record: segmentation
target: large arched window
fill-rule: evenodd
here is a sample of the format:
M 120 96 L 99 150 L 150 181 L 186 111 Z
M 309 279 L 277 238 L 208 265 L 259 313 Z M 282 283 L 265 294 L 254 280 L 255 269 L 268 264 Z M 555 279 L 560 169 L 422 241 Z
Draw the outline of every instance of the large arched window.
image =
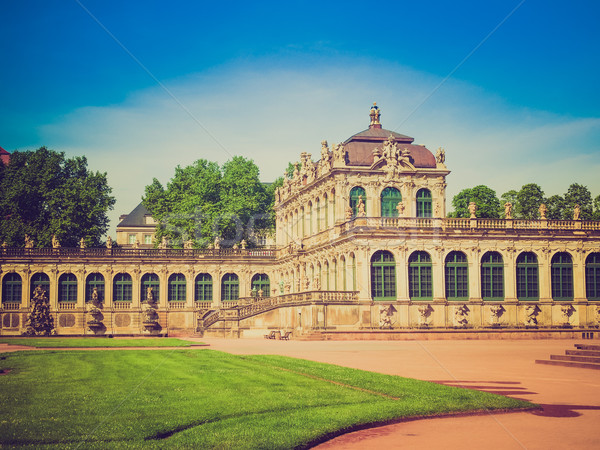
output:
M 92 301 L 94 293 L 95 288 L 98 296 L 98 301 L 103 302 L 104 300 L 104 278 L 102 274 L 98 273 L 92 273 L 87 276 L 86 281 L 85 291 L 86 295 L 85 296 L 86 302 Z
M 132 280 L 131 276 L 127 273 L 120 273 L 114 276 L 113 283 L 113 301 L 120 302 L 132 302 Z
M 427 189 L 423 188 L 418 191 L 416 197 L 416 212 L 417 217 L 432 217 L 432 197 L 431 192 Z
M 212 276 L 207 273 L 201 273 L 196 276 L 195 283 L 195 301 L 212 301 L 213 297 L 213 293 Z
M 381 196 L 381 217 L 398 217 L 397 205 L 402 199 L 400 191 L 398 189 L 391 187 L 387 187 L 382 191 Z
M 585 273 L 586 279 L 586 293 L 588 301 L 600 301 L 600 253 L 591 253 L 586 259 Z
M 44 273 L 36 273 L 31 277 L 30 288 L 30 298 L 33 298 L 33 293 L 36 287 L 39 286 L 46 292 L 46 296 L 49 297 L 50 285 L 49 276 Z
M 316 228 L 317 232 L 321 231 L 321 216 L 322 212 L 321 209 L 321 203 L 319 198 L 317 198 L 316 201 Z
M 504 300 L 504 268 L 503 259 L 500 253 L 496 252 L 488 252 L 482 257 L 481 264 L 481 290 L 483 300 L 494 301 Z
M 531 252 L 523 252 L 518 256 L 516 265 L 517 297 L 519 301 L 535 301 L 539 300 L 539 289 L 538 266 L 537 256 Z
M 58 284 L 59 291 L 58 292 L 58 302 L 77 302 L 77 279 L 75 275 L 71 273 L 65 273 L 60 276 Z
M 153 273 L 147 273 L 142 276 L 141 281 L 140 301 L 147 301 L 150 293 L 154 302 L 159 302 L 160 283 L 158 275 Z
M 168 280 L 168 302 L 186 302 L 186 280 L 184 275 L 180 273 L 171 274 Z
M 367 211 L 366 206 L 366 193 L 364 188 L 358 186 L 351 189 L 350 194 L 350 206 L 353 212 L 353 216 L 357 216 L 358 212 L 358 206 L 361 196 L 363 202 L 365 205 L 365 212 Z
M 409 259 L 409 295 L 412 300 L 432 300 L 432 265 L 430 256 L 428 253 L 421 251 L 413 252 Z
M 22 280 L 20 274 L 14 273 L 7 273 L 4 277 L 2 283 L 2 303 L 21 303 L 22 299 Z
M 447 300 L 458 301 L 468 300 L 469 295 L 468 288 L 468 264 L 466 255 L 464 253 L 457 251 L 453 251 L 448 254 L 445 261 L 445 291 Z
M 394 256 L 388 251 L 376 251 L 371 259 L 371 292 L 373 300 L 396 300 L 396 272 Z
M 253 295 L 257 296 L 262 289 L 262 297 L 270 297 L 270 282 L 269 277 L 265 274 L 255 274 L 251 280 L 251 284 Z
M 571 255 L 565 252 L 561 252 L 554 255 L 551 261 L 551 273 L 552 295 L 553 300 L 564 301 L 573 300 L 573 269 Z
M 228 301 L 237 300 L 239 297 L 239 280 L 237 275 L 232 273 L 228 273 L 223 276 L 221 286 L 221 301 Z

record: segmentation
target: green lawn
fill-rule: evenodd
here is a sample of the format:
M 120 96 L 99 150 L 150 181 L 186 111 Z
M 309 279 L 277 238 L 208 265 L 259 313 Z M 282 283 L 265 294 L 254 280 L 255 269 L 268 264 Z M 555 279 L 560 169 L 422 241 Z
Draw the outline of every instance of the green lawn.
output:
M 154 338 L 132 339 L 123 339 L 119 338 L 115 339 L 91 337 L 75 338 L 31 337 L 33 338 L 0 338 L 0 343 L 29 346 L 41 348 L 73 348 L 96 347 L 189 347 L 192 343 L 175 338 Z
M 5 353 L 0 361 L 0 368 L 11 370 L 0 378 L 0 446 L 30 446 L 49 448 L 231 448 L 287 449 L 305 445 L 322 437 L 360 424 L 379 423 L 399 418 L 471 410 L 527 408 L 533 404 L 491 394 L 279 356 L 237 356 L 215 351 L 182 349 L 147 351 L 46 351 Z

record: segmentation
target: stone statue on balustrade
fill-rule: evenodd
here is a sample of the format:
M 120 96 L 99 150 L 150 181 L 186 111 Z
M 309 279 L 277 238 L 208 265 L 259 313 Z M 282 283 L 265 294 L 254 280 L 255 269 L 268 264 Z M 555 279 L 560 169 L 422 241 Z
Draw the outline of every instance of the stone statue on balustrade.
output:
M 545 220 L 548 218 L 546 216 L 547 212 L 547 208 L 545 204 L 543 202 L 539 207 L 540 219 Z
M 111 236 L 108 236 L 106 242 L 106 247 L 107 249 L 111 249 L 112 247 L 113 242 Z
M 396 209 L 398 213 L 398 217 L 404 217 L 405 206 L 403 202 L 404 201 L 399 201 L 397 205 L 396 204 Z
M 86 243 L 84 238 L 82 237 L 80 240 L 80 249 L 85 249 L 86 247 Z
M 52 238 L 52 248 L 57 249 L 61 247 L 60 243 L 56 235 L 53 235 Z
M 574 207 L 573 220 L 580 220 L 580 216 L 581 212 L 580 205 L 578 204 L 577 203 Z
M 508 202 L 504 204 L 505 215 L 505 219 L 512 219 L 512 203 Z
M 476 217 L 477 206 L 475 202 L 470 202 L 468 208 L 470 214 L 470 218 L 473 219 L 477 218 Z
M 25 234 L 25 239 L 24 237 L 25 243 L 25 248 L 26 248 L 30 249 L 34 247 L 34 243 L 30 236 L 27 234 Z

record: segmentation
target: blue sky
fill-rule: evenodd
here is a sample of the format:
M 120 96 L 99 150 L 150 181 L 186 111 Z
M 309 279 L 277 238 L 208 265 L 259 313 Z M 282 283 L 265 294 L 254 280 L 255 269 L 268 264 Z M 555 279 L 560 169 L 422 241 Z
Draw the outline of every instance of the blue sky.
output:
M 451 174 L 448 179 L 448 200 L 463 188 L 485 183 L 500 193 L 537 181 L 548 195 L 563 193 L 573 181 L 588 185 L 594 196 L 600 194 L 600 51 L 600 4 L 595 1 L 545 1 L 295 2 L 239 2 L 48 0 L 0 1 L 0 145 L 8 151 L 34 149 L 42 145 L 72 155 L 87 155 L 91 169 L 107 172 L 117 200 L 112 220 L 134 208 L 153 176 L 166 183 L 177 164 L 186 165 L 200 158 L 223 162 L 237 154 L 255 159 L 264 181 L 273 181 L 303 150 L 318 155 L 322 138 L 338 143 L 367 127 L 369 107 L 374 100 L 381 106 L 383 127 L 412 136 L 432 150 L 444 146 Z

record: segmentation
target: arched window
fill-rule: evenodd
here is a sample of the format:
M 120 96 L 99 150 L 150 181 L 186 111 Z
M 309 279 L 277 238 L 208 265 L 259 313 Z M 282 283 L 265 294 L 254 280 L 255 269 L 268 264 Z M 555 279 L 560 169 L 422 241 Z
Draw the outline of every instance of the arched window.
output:
M 363 202 L 365 205 L 365 212 L 367 211 L 366 206 L 366 193 L 364 188 L 358 186 L 353 188 L 350 192 L 350 206 L 353 212 L 353 216 L 356 216 L 358 213 L 358 206 L 360 198 L 362 197 Z
M 239 280 L 237 275 L 232 273 L 228 273 L 223 276 L 221 286 L 221 301 L 228 301 L 237 300 L 239 297 Z
M 417 192 L 416 199 L 416 207 L 417 217 L 432 217 L 432 199 L 431 192 L 427 189 L 421 189 Z
M 468 264 L 466 255 L 464 253 L 457 251 L 453 251 L 448 254 L 445 261 L 445 291 L 447 300 L 459 301 L 468 300 L 469 295 L 468 288 Z
M 58 284 L 59 291 L 58 294 L 58 302 L 77 302 L 77 280 L 75 275 L 70 273 L 65 273 L 60 276 Z
M 523 252 L 518 256 L 516 264 L 517 297 L 519 301 L 535 301 L 539 300 L 539 289 L 538 266 L 537 256 L 531 252 Z
M 36 273 L 31 277 L 30 288 L 30 298 L 34 297 L 33 296 L 33 292 L 38 285 L 46 292 L 46 296 L 49 297 L 50 285 L 49 276 L 44 273 Z
M 381 217 L 398 217 L 397 205 L 402 199 L 400 191 L 398 189 L 391 187 L 387 187 L 382 191 L 381 196 Z
M 113 301 L 122 302 L 132 302 L 132 280 L 131 276 L 127 273 L 120 273 L 114 276 L 113 283 Z
M 142 276 L 141 281 L 141 285 L 140 300 L 144 301 L 148 300 L 148 290 L 150 287 L 152 296 L 154 303 L 159 301 L 160 284 L 158 275 L 153 273 L 147 273 Z
M 322 215 L 321 207 L 321 203 L 319 198 L 317 198 L 316 201 L 316 216 L 317 224 L 316 228 L 317 232 L 321 231 L 321 213 Z
M 373 300 L 396 300 L 396 273 L 394 256 L 388 251 L 376 251 L 371 258 L 371 292 Z
M 195 301 L 212 301 L 213 297 L 213 293 L 212 276 L 207 273 L 201 273 L 196 276 L 195 281 Z
M 93 294 L 95 288 L 98 295 L 98 301 L 103 302 L 104 300 L 104 278 L 102 274 L 98 273 L 92 273 L 87 276 L 86 281 L 85 299 L 87 303 L 92 300 Z
M 586 259 L 585 273 L 586 275 L 586 293 L 588 301 L 600 301 L 600 253 L 591 253 Z
M 186 302 L 186 280 L 184 275 L 180 273 L 171 274 L 168 280 L 168 302 Z
M 409 259 L 409 295 L 412 300 L 432 300 L 432 267 L 430 255 L 428 253 L 421 251 L 413 252 Z
M 329 216 L 328 197 L 326 193 L 324 196 L 323 202 L 324 216 L 324 228 L 327 229 L 329 225 L 328 214 Z
M 343 291 L 347 291 L 347 275 L 346 271 L 347 269 L 346 264 L 346 260 L 344 256 L 341 256 L 340 261 L 342 277 L 342 289 Z
M 270 297 L 270 282 L 269 277 L 265 274 L 255 274 L 251 280 L 251 284 L 253 295 L 259 296 L 257 295 L 262 289 L 262 297 Z
M 309 229 L 309 234 L 312 235 L 313 233 L 313 207 L 312 202 L 309 202 L 309 211 L 308 215 Z
M 503 274 L 504 268 L 503 259 L 500 253 L 496 252 L 488 252 L 482 257 L 481 264 L 481 287 L 483 300 L 494 301 L 504 300 L 504 283 Z
M 567 252 L 562 252 L 554 255 L 551 261 L 551 273 L 552 295 L 553 300 L 564 301 L 573 300 L 573 269 L 571 256 Z
M 21 303 L 22 299 L 22 280 L 20 274 L 14 273 L 7 273 L 4 277 L 2 283 L 2 303 Z

